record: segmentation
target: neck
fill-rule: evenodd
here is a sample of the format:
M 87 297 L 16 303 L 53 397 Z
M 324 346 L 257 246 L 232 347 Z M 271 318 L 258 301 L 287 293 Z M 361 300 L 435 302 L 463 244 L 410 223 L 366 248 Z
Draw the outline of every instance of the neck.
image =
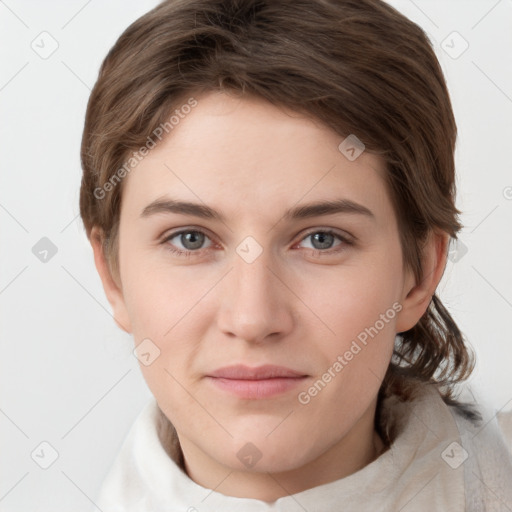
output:
M 376 459 L 387 447 L 374 429 L 375 401 L 361 418 L 345 436 L 317 458 L 300 467 L 280 472 L 267 472 L 243 471 L 226 466 L 213 459 L 185 436 L 178 433 L 179 442 L 173 446 L 182 446 L 178 456 L 175 449 L 173 458 L 176 462 L 179 455 L 183 455 L 183 469 L 192 480 L 204 487 L 229 496 L 256 499 L 268 502 L 346 477 L 358 471 Z

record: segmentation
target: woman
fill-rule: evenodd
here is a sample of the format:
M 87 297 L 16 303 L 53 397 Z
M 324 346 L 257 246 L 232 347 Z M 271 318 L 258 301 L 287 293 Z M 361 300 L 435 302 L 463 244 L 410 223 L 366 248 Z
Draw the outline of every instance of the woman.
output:
M 461 228 L 455 203 L 454 153 L 456 126 L 442 71 L 424 31 L 380 0 L 283 1 L 167 0 L 129 27 L 109 52 L 89 100 L 82 145 L 83 176 L 80 203 L 82 218 L 94 251 L 96 265 L 119 326 L 132 335 L 143 375 L 155 398 L 138 417 L 101 492 L 97 507 L 108 510 L 291 510 L 506 510 L 511 504 L 512 460 L 495 420 L 488 423 L 476 405 L 458 403 L 454 386 L 468 377 L 475 363 L 460 331 L 435 292 L 444 271 L 449 243 Z

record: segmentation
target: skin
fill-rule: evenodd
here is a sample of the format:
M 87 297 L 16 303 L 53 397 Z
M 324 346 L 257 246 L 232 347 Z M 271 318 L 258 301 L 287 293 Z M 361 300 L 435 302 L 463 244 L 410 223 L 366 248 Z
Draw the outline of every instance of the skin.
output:
M 397 223 L 384 183 L 385 164 L 379 157 L 365 152 L 351 162 L 337 149 L 343 138 L 320 123 L 252 97 L 237 98 L 216 92 L 196 97 L 198 104 L 138 165 L 124 180 L 119 237 L 120 276 L 111 276 L 100 246 L 101 232 L 95 227 L 91 236 L 96 265 L 117 323 L 134 336 L 135 346 L 148 337 L 161 352 L 151 365 L 140 368 L 160 407 L 177 430 L 188 474 L 196 483 L 226 495 L 270 501 L 351 475 L 375 459 L 385 448 L 374 427 L 377 394 L 390 360 L 396 333 L 413 328 L 425 311 L 445 269 L 448 234 L 433 234 L 426 245 L 423 259 L 424 279 L 418 284 L 410 272 L 404 272 Z M 309 377 L 291 391 L 265 399 L 242 399 L 217 388 L 204 376 L 218 368 L 237 363 L 253 366 L 277 364 L 301 371 Z M 308 389 L 349 347 L 358 334 L 374 324 L 396 302 L 402 308 L 307 405 L 299 403 L 298 393 Z M 351 213 L 338 213 L 286 221 L 285 210 L 312 202 L 347 198 L 370 209 L 374 217 Z M 147 205 L 165 196 L 207 205 L 224 214 L 224 222 L 171 212 L 140 216 Z M 235 251 L 247 236 L 253 236 L 263 251 L 251 264 Z M 253 467 L 246 467 L 236 455 L 250 441 L 262 456 Z M 204 242 L 196 245 L 173 233 L 185 228 L 205 232 Z M 337 235 L 322 242 L 315 233 L 333 229 Z M 185 257 L 171 253 L 169 247 L 197 251 Z M 352 244 L 337 238 L 338 233 Z

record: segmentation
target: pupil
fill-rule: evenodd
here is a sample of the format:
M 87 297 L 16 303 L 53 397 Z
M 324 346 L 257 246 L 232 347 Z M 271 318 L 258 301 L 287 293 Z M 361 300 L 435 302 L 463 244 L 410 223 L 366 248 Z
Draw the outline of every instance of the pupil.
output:
M 199 248 L 202 246 L 204 239 L 204 235 L 201 233 L 192 231 L 181 235 L 181 241 L 184 247 L 190 250 Z
M 315 233 L 313 236 L 313 246 L 318 249 L 322 249 L 329 248 L 332 243 L 333 239 L 333 235 L 328 233 Z M 320 242 L 318 247 L 316 242 Z

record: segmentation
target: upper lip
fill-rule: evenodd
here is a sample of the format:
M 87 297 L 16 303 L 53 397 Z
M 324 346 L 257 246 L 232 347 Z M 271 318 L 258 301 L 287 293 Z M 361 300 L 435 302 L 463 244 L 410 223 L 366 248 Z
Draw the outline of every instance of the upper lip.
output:
M 286 367 L 271 365 L 264 365 L 256 367 L 251 367 L 244 365 L 234 365 L 220 368 L 208 374 L 208 376 L 212 377 L 239 380 L 259 380 L 273 378 L 292 378 L 305 377 L 305 374 Z

